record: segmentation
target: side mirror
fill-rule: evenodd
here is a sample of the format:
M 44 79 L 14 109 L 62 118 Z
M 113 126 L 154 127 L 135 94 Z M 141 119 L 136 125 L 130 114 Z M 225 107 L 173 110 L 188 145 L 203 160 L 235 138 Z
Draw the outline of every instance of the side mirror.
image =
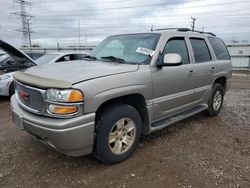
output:
M 182 64 L 182 60 L 180 55 L 176 53 L 167 53 L 169 54 L 165 54 L 163 60 L 163 62 L 159 65 L 162 66 L 177 66 Z

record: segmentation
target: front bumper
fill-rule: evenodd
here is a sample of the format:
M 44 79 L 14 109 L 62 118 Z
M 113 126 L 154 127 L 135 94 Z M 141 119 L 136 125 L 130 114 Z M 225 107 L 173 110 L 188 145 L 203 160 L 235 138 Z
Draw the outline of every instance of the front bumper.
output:
M 11 106 L 13 117 L 14 123 L 21 129 L 25 130 L 29 133 L 37 138 L 43 142 L 49 145 L 58 151 L 67 155 L 72 156 L 79 156 L 86 155 L 92 153 L 94 141 L 94 133 L 95 117 L 95 113 L 88 114 L 78 117 L 67 119 L 59 119 L 41 116 L 33 114 L 24 110 L 19 106 L 14 94 L 11 98 Z

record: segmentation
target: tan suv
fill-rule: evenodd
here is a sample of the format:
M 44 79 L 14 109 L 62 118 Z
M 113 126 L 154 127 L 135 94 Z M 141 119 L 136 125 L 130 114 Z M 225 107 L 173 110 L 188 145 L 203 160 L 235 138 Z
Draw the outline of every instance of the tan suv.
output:
M 210 116 L 214 116 L 218 114 L 222 106 L 224 94 L 231 77 L 231 63 L 229 54 L 222 40 L 210 33 L 194 32 L 187 29 L 179 29 L 175 30 L 163 30 L 146 33 L 127 34 L 111 36 L 102 41 L 84 60 L 70 63 L 51 64 L 40 67 L 33 67 L 14 75 L 16 86 L 16 95 L 11 97 L 11 103 L 14 121 L 16 125 L 57 150 L 67 155 L 74 156 L 80 156 L 92 153 L 102 162 L 110 164 L 125 160 L 134 152 L 142 135 L 146 135 L 203 111 Z

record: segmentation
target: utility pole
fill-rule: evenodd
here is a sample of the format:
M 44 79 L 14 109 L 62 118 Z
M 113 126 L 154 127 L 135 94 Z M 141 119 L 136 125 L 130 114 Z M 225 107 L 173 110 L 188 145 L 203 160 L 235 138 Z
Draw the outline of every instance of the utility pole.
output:
M 27 20 L 28 32 L 29 46 L 30 48 L 31 46 L 31 35 L 30 26 L 30 22 L 29 21 L 31 20 Z
M 191 21 L 192 19 L 191 26 L 193 32 L 195 28 L 195 24 L 196 18 L 191 17 Z
M 79 51 L 80 53 L 81 43 L 81 20 L 79 20 Z
M 20 12 L 14 12 L 13 14 L 17 16 L 21 20 L 22 28 L 17 30 L 18 31 L 22 32 L 22 46 L 27 46 L 31 47 L 31 33 L 33 33 L 31 29 L 31 25 L 30 20 L 34 17 L 32 16 L 26 12 L 26 6 L 31 6 L 31 3 L 25 0 L 13 0 L 14 3 L 18 3 L 20 6 Z

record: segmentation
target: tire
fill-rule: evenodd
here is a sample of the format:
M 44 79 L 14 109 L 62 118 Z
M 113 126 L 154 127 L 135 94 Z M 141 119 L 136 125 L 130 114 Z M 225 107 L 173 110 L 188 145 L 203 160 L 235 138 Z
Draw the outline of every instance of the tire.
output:
M 14 83 L 13 82 L 10 84 L 9 94 L 10 98 L 15 92 Z
M 140 116 L 137 110 L 130 106 L 125 104 L 118 104 L 112 106 L 104 111 L 99 117 L 97 121 L 96 134 L 94 155 L 97 159 L 106 164 L 111 164 L 118 163 L 127 159 L 130 157 L 137 147 L 142 133 L 142 121 Z
M 205 112 L 205 114 L 211 117 L 217 116 L 220 111 L 222 107 L 223 103 L 224 95 L 224 90 L 221 84 L 216 83 L 213 85 L 212 92 L 212 93 L 208 103 L 208 108 Z M 220 103 L 219 100 L 216 100 L 218 99 L 221 98 L 220 99 Z M 218 98 L 216 99 L 215 98 L 216 98 Z

